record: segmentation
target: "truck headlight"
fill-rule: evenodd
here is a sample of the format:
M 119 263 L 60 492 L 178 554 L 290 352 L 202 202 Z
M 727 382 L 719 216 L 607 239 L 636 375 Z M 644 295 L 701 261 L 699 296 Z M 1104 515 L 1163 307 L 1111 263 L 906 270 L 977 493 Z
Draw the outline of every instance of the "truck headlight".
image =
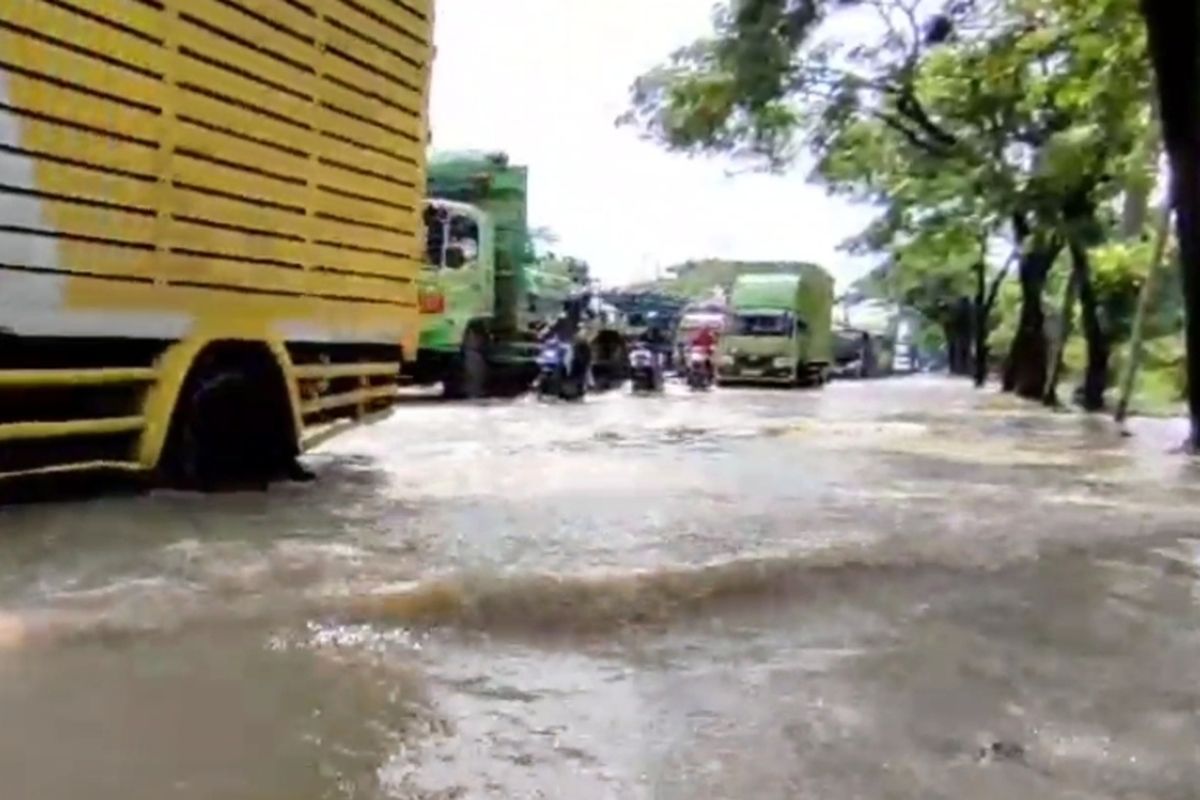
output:
M 779 369 L 785 369 L 790 367 L 792 363 L 790 358 L 786 357 L 776 357 L 773 361 L 773 367 Z
M 731 355 L 726 354 L 719 357 L 718 362 L 721 366 L 733 366 L 735 362 L 735 358 Z

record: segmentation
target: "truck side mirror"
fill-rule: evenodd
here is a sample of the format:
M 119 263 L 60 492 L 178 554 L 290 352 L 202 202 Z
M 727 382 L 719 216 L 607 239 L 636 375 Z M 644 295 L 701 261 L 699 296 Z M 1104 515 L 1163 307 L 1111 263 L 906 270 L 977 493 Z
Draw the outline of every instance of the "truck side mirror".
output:
M 445 267 L 452 269 L 458 269 L 464 266 L 466 259 L 462 248 L 458 246 L 448 246 L 445 251 L 444 257 Z

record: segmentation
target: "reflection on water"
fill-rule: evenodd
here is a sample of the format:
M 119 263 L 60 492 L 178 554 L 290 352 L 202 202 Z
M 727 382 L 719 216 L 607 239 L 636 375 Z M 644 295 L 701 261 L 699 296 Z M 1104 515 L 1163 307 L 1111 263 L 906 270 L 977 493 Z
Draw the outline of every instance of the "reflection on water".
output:
M 1180 436 L 1168 423 L 1139 422 L 1132 440 L 1098 421 L 1040 412 L 948 382 L 918 379 L 832 387 L 821 393 L 733 391 L 657 398 L 601 397 L 579 406 L 514 403 L 411 405 L 382 425 L 345 436 L 312 458 L 320 482 L 216 499 L 169 494 L 0 510 L 0 767 L 4 798 L 439 798 L 1194 797 L 1200 778 L 1200 492 L 1193 467 L 1164 453 Z

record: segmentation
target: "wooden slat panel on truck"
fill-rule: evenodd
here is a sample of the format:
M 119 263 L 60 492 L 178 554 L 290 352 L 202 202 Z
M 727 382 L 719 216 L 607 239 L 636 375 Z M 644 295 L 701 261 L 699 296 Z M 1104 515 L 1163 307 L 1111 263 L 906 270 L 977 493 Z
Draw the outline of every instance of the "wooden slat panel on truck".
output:
M 228 292 L 235 307 L 270 318 L 386 330 L 387 309 L 413 307 L 423 252 L 421 205 L 424 183 L 427 92 L 431 59 L 431 0 L 0 0 L 0 248 L 0 268 L 61 272 L 87 288 L 71 297 L 102 298 L 106 312 L 130 307 L 212 314 L 214 293 Z M 128 284 L 94 282 L 86 276 L 124 278 Z

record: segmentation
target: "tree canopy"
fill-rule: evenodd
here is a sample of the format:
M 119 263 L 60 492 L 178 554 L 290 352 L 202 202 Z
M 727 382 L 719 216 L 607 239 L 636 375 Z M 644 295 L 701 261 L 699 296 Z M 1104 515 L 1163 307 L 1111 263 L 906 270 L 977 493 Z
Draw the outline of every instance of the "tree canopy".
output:
M 726 156 L 778 173 L 802 164 L 828 190 L 879 209 L 873 223 L 846 246 L 877 258 L 870 286 L 931 316 L 962 307 L 963 298 L 974 297 L 974 328 L 987 334 L 998 274 L 1008 253 L 1017 253 L 1021 300 L 1010 362 L 1013 389 L 1040 398 L 1049 371 L 1043 303 L 1053 265 L 1067 262 L 1079 282 L 1091 363 L 1102 396 L 1106 380 L 1109 341 L 1121 325 L 1108 318 L 1121 303 L 1101 303 L 1089 255 L 1117 235 L 1116 199 L 1136 186 L 1144 197 L 1148 173 L 1144 143 L 1150 122 L 1152 85 L 1145 30 L 1136 0 L 726 0 L 714 12 L 712 34 L 678 51 L 634 82 L 629 111 L 620 119 L 675 152 Z M 1106 273 L 1100 289 L 1122 283 Z M 985 347 L 976 344 L 975 359 L 986 359 Z

